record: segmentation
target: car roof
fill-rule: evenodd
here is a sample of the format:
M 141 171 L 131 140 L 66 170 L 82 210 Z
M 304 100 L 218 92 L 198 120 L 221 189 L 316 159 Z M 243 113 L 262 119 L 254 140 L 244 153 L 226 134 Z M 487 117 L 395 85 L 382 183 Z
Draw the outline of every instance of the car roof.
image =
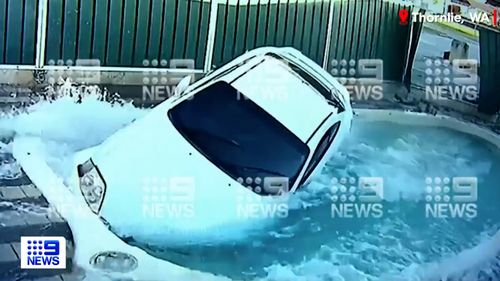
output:
M 328 104 L 327 100 L 317 91 L 282 61 L 270 56 L 264 56 L 256 59 L 253 64 L 249 64 L 250 69 L 244 69 L 239 73 L 233 73 L 233 79 L 224 79 L 245 96 L 257 104 L 284 125 L 299 138 L 306 143 L 307 141 L 322 124 L 329 115 L 336 111 L 336 108 Z

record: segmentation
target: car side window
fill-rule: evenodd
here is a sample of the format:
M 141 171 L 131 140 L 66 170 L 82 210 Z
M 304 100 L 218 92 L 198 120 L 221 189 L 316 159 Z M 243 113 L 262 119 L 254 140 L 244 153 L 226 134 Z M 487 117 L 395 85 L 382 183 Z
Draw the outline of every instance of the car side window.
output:
M 340 122 L 337 122 L 327 131 L 320 141 L 317 147 L 312 156 L 311 160 L 306 169 L 300 185 L 303 185 L 310 176 L 316 167 L 322 159 L 329 148 L 333 142 L 340 126 Z

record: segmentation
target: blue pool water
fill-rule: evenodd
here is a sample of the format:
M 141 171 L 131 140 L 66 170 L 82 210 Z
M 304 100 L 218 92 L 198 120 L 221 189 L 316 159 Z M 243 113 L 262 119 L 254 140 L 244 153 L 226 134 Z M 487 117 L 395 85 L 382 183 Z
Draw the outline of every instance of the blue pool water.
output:
M 406 126 L 383 122 L 354 121 L 351 135 L 315 180 L 292 197 L 289 202 L 290 209 L 287 218 L 276 218 L 273 225 L 253 233 L 243 240 L 221 243 L 171 247 L 136 242 L 153 254 L 185 266 L 245 280 L 263 279 L 268 280 L 441 280 L 500 280 L 500 244 L 490 253 L 462 253 L 468 249 L 485 242 L 500 229 L 500 188 L 500 151 L 481 139 L 443 128 Z M 381 218 L 376 214 L 339 218 L 332 218 L 332 178 L 343 179 L 367 177 L 379 177 L 383 179 L 384 199 L 381 203 L 383 212 Z M 477 201 L 456 204 L 459 208 L 470 207 L 462 213 L 444 210 L 440 213 L 426 212 L 428 177 L 433 181 L 432 186 L 440 186 L 442 190 L 446 184 L 435 184 L 436 177 L 445 182 L 447 177 L 451 183 L 454 177 L 477 177 Z M 468 263 L 468 260 L 479 261 L 479 264 Z M 469 191 L 465 190 L 461 195 L 467 195 Z M 450 196 L 456 193 L 450 189 Z

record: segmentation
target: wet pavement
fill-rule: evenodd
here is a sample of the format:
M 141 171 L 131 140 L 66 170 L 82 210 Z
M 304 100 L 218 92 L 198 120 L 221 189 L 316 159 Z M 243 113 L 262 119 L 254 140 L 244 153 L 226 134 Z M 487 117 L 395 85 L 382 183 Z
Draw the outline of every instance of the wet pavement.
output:
M 68 225 L 49 205 L 47 201 L 39 190 L 32 183 L 20 167 L 15 167 L 17 164 L 11 154 L 7 153 L 1 153 L 0 156 L 2 162 L 2 166 L 8 165 L 11 173 L 3 174 L 0 180 L 0 280 L 10 281 L 11 280 L 77 280 L 75 275 L 69 274 L 72 272 L 73 244 L 72 234 Z M 19 268 L 20 264 L 20 236 L 61 236 L 66 237 L 67 243 L 67 264 L 68 266 L 66 270 L 22 270 Z

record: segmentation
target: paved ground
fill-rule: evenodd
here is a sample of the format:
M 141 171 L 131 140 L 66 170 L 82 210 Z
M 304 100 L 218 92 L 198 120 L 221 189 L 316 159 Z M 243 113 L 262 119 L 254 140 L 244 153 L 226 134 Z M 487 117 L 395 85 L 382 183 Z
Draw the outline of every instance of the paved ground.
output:
M 68 274 L 72 271 L 73 244 L 72 233 L 67 223 L 55 212 L 50 207 L 46 200 L 41 193 L 31 182 L 22 170 L 18 170 L 22 175 L 17 175 L 3 176 L 0 180 L 0 280 L 77 280 L 78 274 Z M 39 270 L 35 271 L 21 270 L 19 266 L 20 250 L 20 236 L 62 236 L 66 237 L 67 243 L 67 260 L 68 268 L 65 270 Z M 17 165 L 11 154 L 0 154 L 2 165 L 8 165 L 12 168 L 13 166 Z M 13 170 L 17 170 L 14 166 Z
M 420 40 L 412 71 L 412 82 L 414 87 L 422 89 L 426 86 L 425 78 L 430 76 L 424 72 L 430 67 L 425 62 L 429 60 L 433 62 L 437 61 L 442 61 L 445 51 L 449 51 L 454 39 L 467 44 L 469 47 L 469 55 L 468 59 L 479 61 L 479 42 L 466 36 L 465 36 L 458 32 L 453 32 L 450 30 L 444 30 L 438 26 L 426 25 L 423 30 Z M 479 78 L 475 85 L 479 90 Z M 434 71 L 434 66 L 431 67 Z

